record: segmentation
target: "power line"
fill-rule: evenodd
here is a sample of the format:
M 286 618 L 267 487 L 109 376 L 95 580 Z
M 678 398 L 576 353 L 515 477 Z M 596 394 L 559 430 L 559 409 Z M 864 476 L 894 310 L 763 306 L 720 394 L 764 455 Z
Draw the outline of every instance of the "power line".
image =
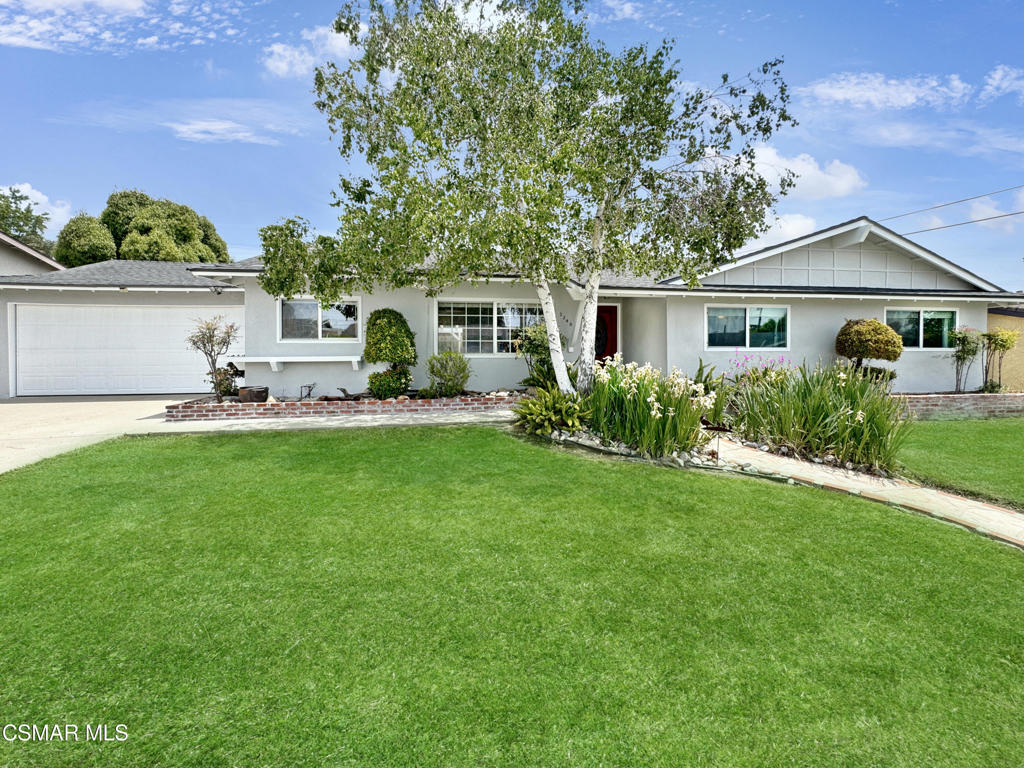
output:
M 1024 214 L 1024 210 L 1020 211 L 1002 214 L 964 222 L 933 227 L 900 234 L 903 236 L 944 229 L 977 223 L 1013 216 Z
M 876 221 L 883 222 L 905 217 L 919 213 L 930 211 L 985 197 L 1019 189 L 1024 189 L 1024 184 L 1015 186 L 970 197 L 917 210 L 895 216 L 879 219 Z

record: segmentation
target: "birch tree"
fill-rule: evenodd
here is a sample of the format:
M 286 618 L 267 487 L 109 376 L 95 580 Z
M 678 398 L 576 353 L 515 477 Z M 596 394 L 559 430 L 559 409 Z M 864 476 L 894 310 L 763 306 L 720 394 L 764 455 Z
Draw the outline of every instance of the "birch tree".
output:
M 370 0 L 369 6 L 345 5 L 335 23 L 335 31 L 347 35 L 360 52 L 342 69 L 330 63 L 316 70 L 316 102 L 349 165 L 333 201 L 340 209 L 338 236 L 311 237 L 307 223 L 295 218 L 261 229 L 267 267 L 261 279 L 266 290 L 287 296 L 309 290 L 325 304 L 353 291 L 416 285 L 431 293 L 466 280 L 514 274 L 535 287 L 545 320 L 558 387 L 571 390 L 550 286 L 581 279 L 586 292 L 579 371 L 583 388 L 589 387 L 600 274 L 607 269 L 628 269 L 640 274 L 674 271 L 691 278 L 701 267 L 728 259 L 734 249 L 760 229 L 774 198 L 753 164 L 753 146 L 789 118 L 777 61 L 766 64 L 759 77 L 737 82 L 724 78 L 719 89 L 682 91 L 667 43 L 652 51 L 640 45 L 615 55 L 591 38 L 583 8 L 547 0 L 481 5 L 458 0 L 418 2 Z

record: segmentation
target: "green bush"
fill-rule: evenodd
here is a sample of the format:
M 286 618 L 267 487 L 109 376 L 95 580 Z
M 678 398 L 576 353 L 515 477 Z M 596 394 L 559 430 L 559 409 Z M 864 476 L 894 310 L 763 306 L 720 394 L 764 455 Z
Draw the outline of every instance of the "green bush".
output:
M 525 358 L 529 374 L 520 382 L 521 386 L 543 388 L 556 385 L 556 378 L 552 361 L 547 335 L 546 325 L 542 322 L 525 328 L 518 332 L 512 340 L 512 344 L 518 358 Z M 576 377 L 575 369 L 570 366 L 568 370 L 571 382 L 575 385 Z M 564 347 L 564 336 L 560 341 Z
M 530 434 L 549 435 L 556 430 L 575 432 L 581 430 L 588 415 L 586 402 L 576 393 L 568 394 L 564 393 L 556 387 L 545 387 L 538 390 L 535 396 L 521 401 L 513 407 L 515 423 Z
M 99 220 L 85 214 L 80 214 L 71 218 L 59 233 L 54 251 L 54 259 L 68 267 L 75 267 L 116 258 L 116 247 L 112 236 Z
M 370 363 L 388 362 L 393 366 L 411 366 L 417 363 L 417 355 L 415 337 L 403 315 L 396 310 L 389 308 L 382 308 L 373 311 L 368 317 L 366 327 L 366 340 L 363 353 L 364 359 Z
M 405 394 L 412 384 L 412 376 L 408 368 L 401 366 L 390 368 L 384 371 L 371 373 L 368 378 L 368 389 L 374 397 L 381 400 L 393 398 Z
M 853 361 L 856 368 L 860 368 L 865 359 L 877 359 L 891 361 L 899 360 L 903 349 L 902 337 L 887 325 L 874 318 L 847 320 L 836 337 L 835 346 L 836 353 Z
M 889 382 L 878 376 L 865 375 L 849 364 L 838 364 L 827 367 L 784 369 L 770 378 L 738 382 L 732 397 L 736 433 L 744 439 L 786 448 L 798 455 L 811 458 L 834 455 L 839 463 L 849 462 L 884 469 L 892 468 L 910 427 L 906 399 L 891 395 Z
M 464 355 L 454 351 L 446 351 L 429 358 L 427 364 L 427 374 L 430 382 L 425 391 L 421 391 L 421 395 L 425 397 L 454 397 L 459 395 L 464 391 L 471 373 L 469 361 Z
M 718 393 L 707 391 L 703 383 L 694 381 L 674 369 L 669 377 L 663 377 L 660 371 L 648 365 L 640 367 L 635 363 L 624 364 L 620 354 L 596 365 L 589 403 L 590 409 L 589 425 L 604 441 L 619 441 L 648 456 L 659 457 L 678 451 L 688 451 L 705 444 L 711 437 L 702 427 L 701 419 L 713 411 Z

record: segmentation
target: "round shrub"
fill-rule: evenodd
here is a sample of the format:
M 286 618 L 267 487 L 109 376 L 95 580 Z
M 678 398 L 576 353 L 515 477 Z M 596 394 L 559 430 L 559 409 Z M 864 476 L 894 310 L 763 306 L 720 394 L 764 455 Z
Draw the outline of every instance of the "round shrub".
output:
M 401 366 L 389 368 L 385 371 L 371 373 L 368 378 L 368 389 L 375 398 L 382 400 L 398 397 L 408 390 L 412 382 L 412 376 L 407 367 Z
M 836 353 L 853 361 L 859 369 L 865 359 L 876 359 L 890 361 L 896 361 L 901 355 L 903 348 L 902 338 L 891 328 L 875 318 L 847 320 L 837 335 L 835 345 Z
M 427 389 L 429 397 L 454 397 L 460 395 L 464 390 L 471 374 L 471 369 L 468 359 L 463 355 L 454 351 L 447 351 L 431 356 L 427 363 L 427 374 L 430 382 Z
M 75 267 L 116 258 L 116 248 L 114 240 L 110 233 L 97 218 L 84 214 L 80 214 L 71 218 L 59 233 L 54 251 L 54 256 L 56 260 L 68 267 Z
M 394 309 L 382 308 L 373 311 L 368 317 L 366 327 L 366 339 L 363 354 L 364 359 L 370 363 L 389 362 L 393 367 L 415 365 L 417 358 L 415 336 L 403 315 Z

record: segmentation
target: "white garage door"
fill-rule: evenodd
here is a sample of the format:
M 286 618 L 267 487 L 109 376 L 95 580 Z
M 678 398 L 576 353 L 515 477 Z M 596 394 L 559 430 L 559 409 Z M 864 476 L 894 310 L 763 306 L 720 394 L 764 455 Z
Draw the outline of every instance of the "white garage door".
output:
M 15 379 L 17 395 L 135 394 L 196 393 L 209 391 L 205 363 L 201 355 L 186 349 L 185 338 L 198 320 L 222 315 L 229 321 L 242 325 L 243 307 L 179 306 L 19 305 L 15 309 Z M 242 347 L 240 341 L 235 351 L 240 354 Z

